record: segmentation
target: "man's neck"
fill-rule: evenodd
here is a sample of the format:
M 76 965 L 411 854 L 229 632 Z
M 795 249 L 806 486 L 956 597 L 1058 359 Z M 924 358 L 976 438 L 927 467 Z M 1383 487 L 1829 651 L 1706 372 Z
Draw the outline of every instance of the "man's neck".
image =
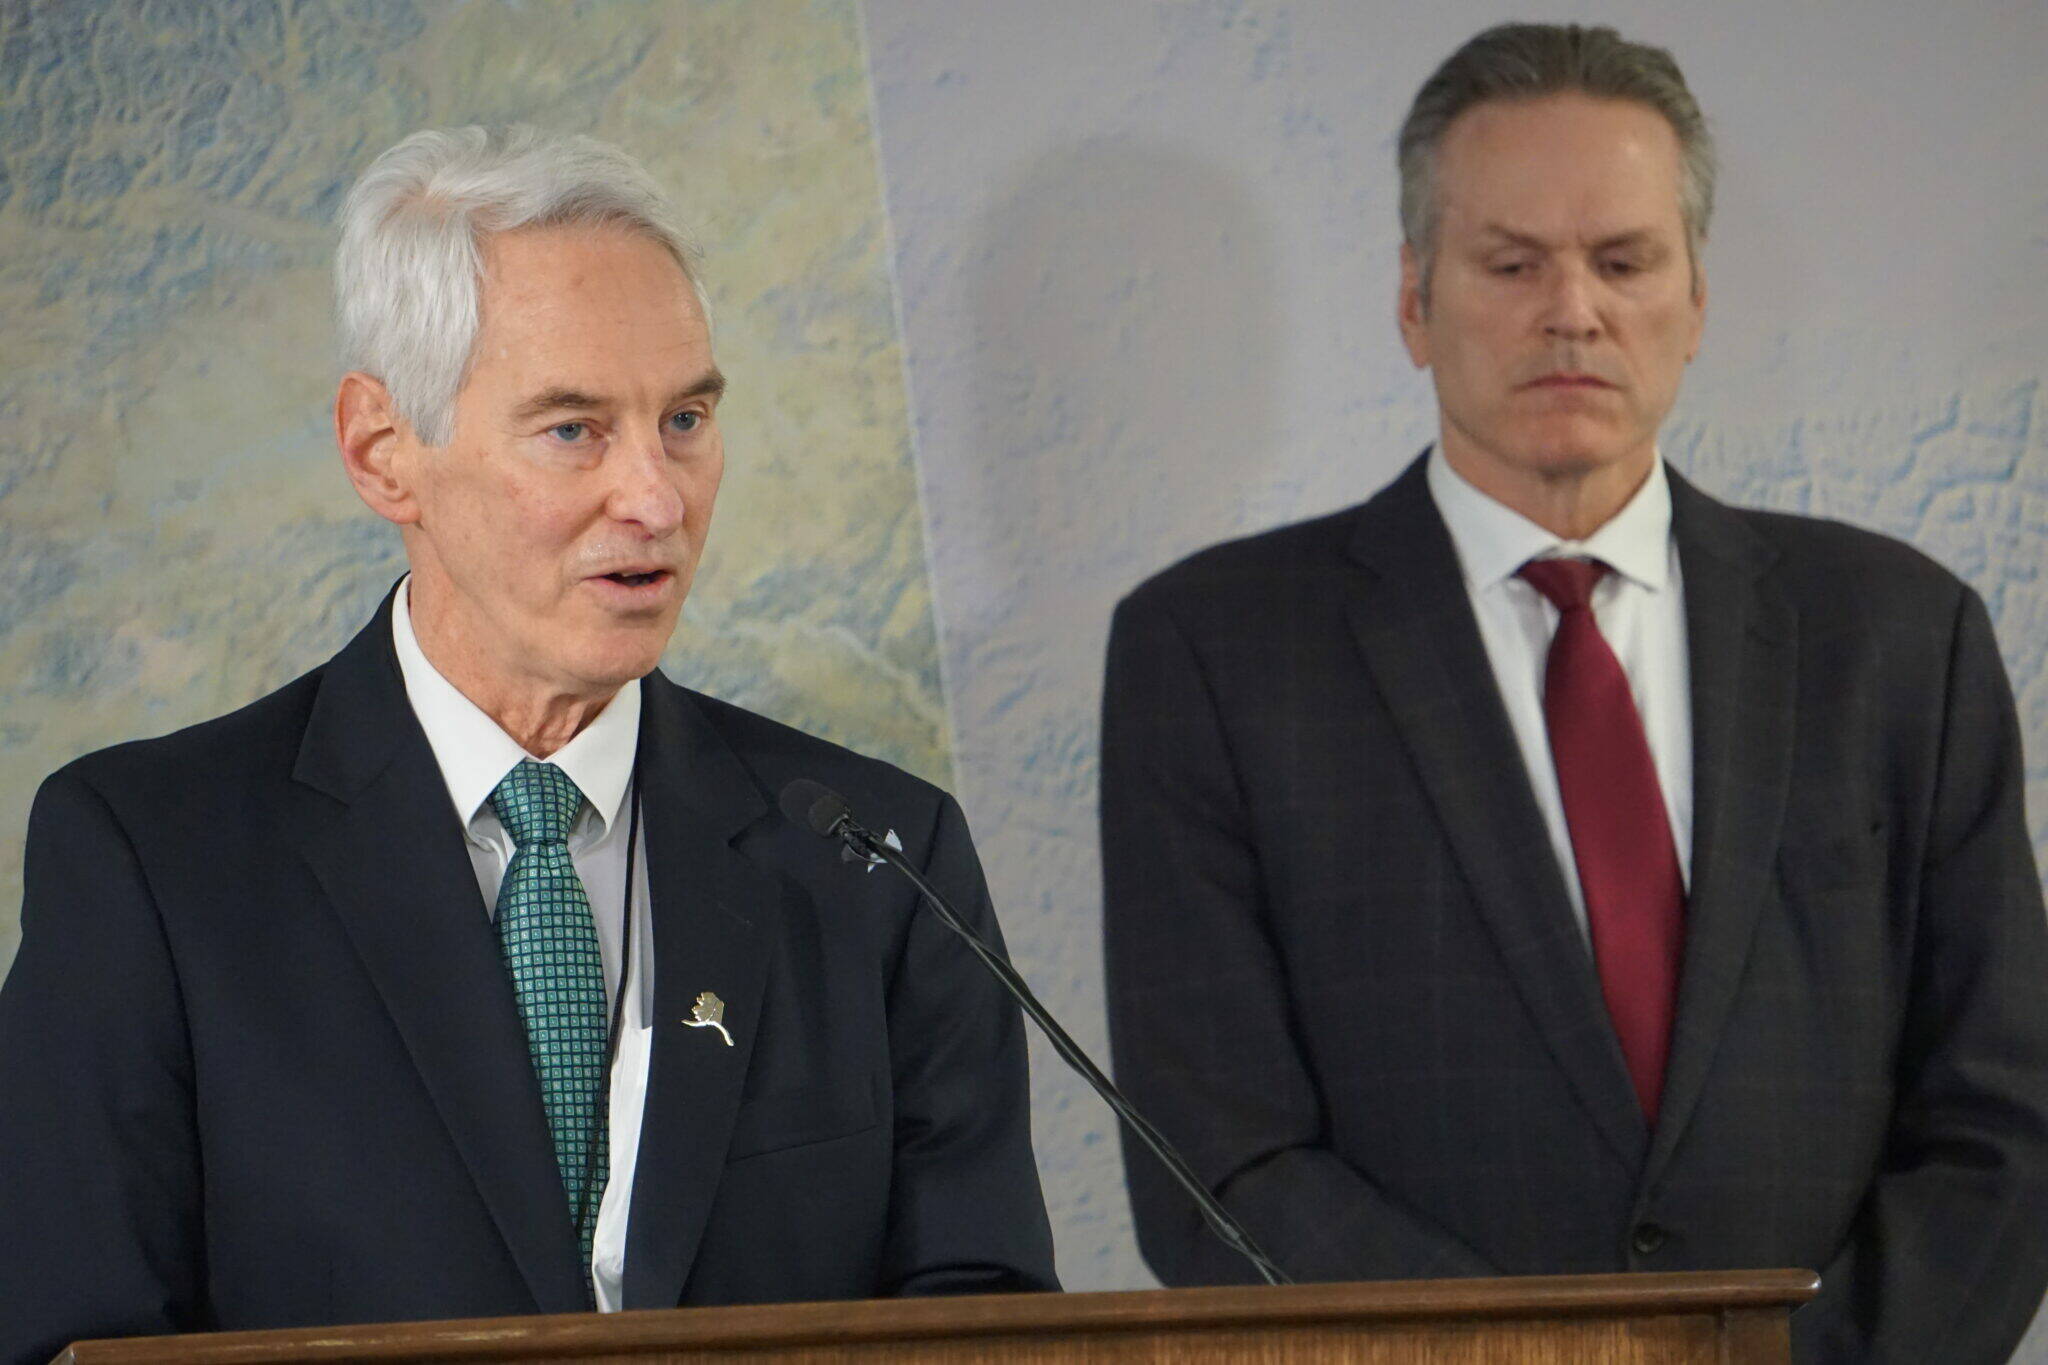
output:
M 1597 466 L 1544 471 L 1513 468 L 1480 452 L 1446 430 L 1441 448 L 1450 469 L 1481 493 L 1566 541 L 1584 541 L 1621 511 L 1644 485 L 1656 461 L 1654 446 L 1630 457 Z
M 569 743 L 602 712 L 619 690 L 615 687 L 602 693 L 569 690 L 497 665 L 467 641 L 451 614 L 440 609 L 429 594 L 416 592 L 417 577 L 407 580 L 409 616 L 420 652 L 438 673 L 528 753 L 543 760 Z

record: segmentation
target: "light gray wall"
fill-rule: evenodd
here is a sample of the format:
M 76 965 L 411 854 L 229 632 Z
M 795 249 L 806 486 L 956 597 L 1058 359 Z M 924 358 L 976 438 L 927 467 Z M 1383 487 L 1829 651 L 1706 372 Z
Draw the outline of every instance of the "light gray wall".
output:
M 1391 317 L 1397 246 L 1390 142 L 1413 89 L 1460 40 L 1522 10 L 1464 0 L 1421 6 L 1343 0 L 1158 3 L 866 0 L 870 54 L 957 774 L 1019 963 L 1087 1048 L 1104 1056 L 1094 786 L 1101 655 L 1109 608 L 1136 581 L 1203 543 L 1362 499 L 1394 473 L 1434 431 L 1431 391 L 1402 355 Z M 1898 0 L 1741 2 L 1561 7 L 1552 17 L 1606 21 L 1676 51 L 1719 134 L 1726 169 L 1709 259 L 1708 341 L 1663 441 L 1675 464 L 1726 497 L 1846 518 L 1906 537 L 1966 575 L 1990 600 L 2024 708 L 2036 849 L 2048 846 L 2048 423 L 2041 390 L 2048 363 L 2047 5 L 2001 0 L 1931 8 Z M 1068 1286 L 1089 1290 L 1149 1283 L 1132 1243 L 1111 1117 L 1044 1049 L 1034 1055 L 1037 1139 Z

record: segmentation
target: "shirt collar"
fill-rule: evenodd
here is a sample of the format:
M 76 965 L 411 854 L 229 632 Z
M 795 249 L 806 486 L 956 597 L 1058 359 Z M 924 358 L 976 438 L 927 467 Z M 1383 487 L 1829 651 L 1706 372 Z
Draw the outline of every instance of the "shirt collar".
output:
M 395 593 L 392 615 L 394 643 L 408 697 L 433 752 L 460 820 L 468 828 L 504 776 L 529 754 L 434 667 L 421 650 L 409 617 L 409 575 Z M 605 830 L 613 825 L 630 783 L 638 737 L 641 699 L 638 681 L 620 689 L 595 719 L 550 758 L 574 782 Z
M 1660 456 L 1654 459 L 1649 476 L 1626 505 L 1585 540 L 1571 541 L 1559 537 L 1483 493 L 1453 470 L 1438 447 L 1428 457 L 1426 476 L 1429 490 L 1450 534 L 1465 577 L 1475 590 L 1482 590 L 1510 578 L 1530 559 L 1545 557 L 1586 557 L 1601 560 L 1622 576 L 1652 591 L 1662 591 L 1668 582 L 1671 503 L 1668 479 Z

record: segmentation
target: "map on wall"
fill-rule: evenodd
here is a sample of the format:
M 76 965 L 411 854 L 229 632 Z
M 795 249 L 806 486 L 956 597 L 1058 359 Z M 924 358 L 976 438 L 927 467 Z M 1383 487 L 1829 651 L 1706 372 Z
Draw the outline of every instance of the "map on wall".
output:
M 404 566 L 397 535 L 354 500 L 333 450 L 330 413 L 337 376 L 329 283 L 334 216 L 350 182 L 376 153 L 419 127 L 522 120 L 614 141 L 647 163 L 704 244 L 719 361 L 733 385 L 723 408 L 729 467 L 703 570 L 665 667 L 677 679 L 944 781 L 949 762 L 857 12 L 851 3 L 598 1 L 536 5 L 327 0 L 285 7 L 258 0 L 107 6 L 37 0 L 0 9 L 0 453 L 0 973 L 13 960 L 23 828 L 39 780 L 81 752 L 221 714 L 315 666 L 359 630 Z

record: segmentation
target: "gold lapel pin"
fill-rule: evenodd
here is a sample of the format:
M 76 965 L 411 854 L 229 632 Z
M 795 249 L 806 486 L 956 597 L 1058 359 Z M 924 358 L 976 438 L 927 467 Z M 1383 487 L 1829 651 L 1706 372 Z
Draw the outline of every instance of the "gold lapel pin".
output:
M 699 994 L 694 1004 L 691 1019 L 682 1021 L 687 1027 L 698 1028 L 708 1027 L 717 1029 L 727 1046 L 734 1046 L 733 1039 L 722 1023 L 726 1003 L 714 992 L 706 991 Z

